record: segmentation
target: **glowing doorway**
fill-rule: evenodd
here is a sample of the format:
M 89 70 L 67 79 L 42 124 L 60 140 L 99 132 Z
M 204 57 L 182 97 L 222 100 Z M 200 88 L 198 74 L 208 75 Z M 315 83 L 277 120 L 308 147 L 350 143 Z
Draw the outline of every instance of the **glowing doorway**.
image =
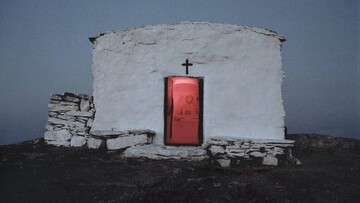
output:
M 165 144 L 172 145 L 198 145 L 202 144 L 202 131 L 203 93 L 203 79 L 191 77 L 177 77 L 169 77 L 165 79 L 165 84 L 166 88 L 165 97 Z

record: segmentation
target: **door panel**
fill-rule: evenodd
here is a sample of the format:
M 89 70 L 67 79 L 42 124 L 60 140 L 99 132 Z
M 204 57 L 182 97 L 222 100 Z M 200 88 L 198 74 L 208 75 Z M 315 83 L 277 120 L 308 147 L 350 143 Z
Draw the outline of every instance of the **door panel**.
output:
M 167 80 L 166 113 L 166 129 L 165 144 L 183 144 L 196 145 L 200 144 L 200 135 L 199 131 L 201 122 L 200 113 L 200 107 L 199 80 L 198 78 L 184 77 L 168 77 Z

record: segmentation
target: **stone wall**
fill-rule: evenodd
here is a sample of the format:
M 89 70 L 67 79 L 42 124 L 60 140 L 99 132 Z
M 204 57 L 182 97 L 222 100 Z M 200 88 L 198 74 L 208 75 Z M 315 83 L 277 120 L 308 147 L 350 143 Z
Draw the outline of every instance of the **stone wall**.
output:
M 56 94 L 52 94 L 50 98 L 50 104 L 48 105 L 49 115 L 44 136 L 46 143 L 54 146 L 77 147 L 87 147 L 91 149 L 97 149 L 105 145 L 108 150 L 122 150 L 131 147 L 140 145 L 151 144 L 154 136 L 156 133 L 150 130 L 139 130 L 117 131 L 113 130 L 105 131 L 91 131 L 92 124 L 95 116 L 95 109 L 92 96 L 81 94 L 64 93 L 63 95 Z
M 65 93 L 62 95 L 56 94 L 52 94 L 50 98 L 50 103 L 48 107 L 49 112 L 48 123 L 46 126 L 46 131 L 44 135 L 45 140 L 47 144 L 58 146 L 68 146 L 79 147 L 84 146 L 89 138 L 89 132 L 93 122 L 94 118 L 95 110 L 92 97 L 87 95 L 79 94 Z
M 209 154 L 213 160 L 217 161 L 221 166 L 226 167 L 237 165 L 241 165 L 242 161 L 257 161 L 263 165 L 271 165 L 275 166 L 279 164 L 279 159 L 285 159 L 285 161 L 290 162 L 294 164 L 300 164 L 300 161 L 294 158 L 291 153 L 291 149 L 294 145 L 294 140 L 261 139 L 241 139 L 231 138 L 217 137 L 213 137 L 208 140 L 206 148 L 208 149 Z

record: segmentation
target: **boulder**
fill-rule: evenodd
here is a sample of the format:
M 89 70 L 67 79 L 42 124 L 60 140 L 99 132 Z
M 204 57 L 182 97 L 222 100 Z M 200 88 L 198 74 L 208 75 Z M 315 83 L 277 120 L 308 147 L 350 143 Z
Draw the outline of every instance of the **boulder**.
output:
M 91 149 L 97 149 L 105 145 L 105 141 L 101 139 L 98 139 L 90 137 L 87 141 L 88 148 Z
M 46 131 L 44 135 L 44 139 L 47 140 L 57 140 L 56 133 L 53 131 Z
M 232 160 L 226 159 L 219 159 L 215 160 L 220 164 L 221 167 L 227 167 L 225 168 L 230 167 L 231 161 Z
M 265 156 L 267 157 L 263 157 L 262 164 L 264 165 L 277 166 L 278 164 L 278 159 L 276 157 L 270 156 Z
M 84 137 L 80 136 L 73 136 L 71 139 L 71 143 L 69 144 L 73 147 L 81 147 L 85 145 L 87 141 L 88 140 Z
M 219 154 L 223 154 L 225 153 L 225 149 L 221 146 L 212 145 L 209 149 L 212 154 L 213 155 L 215 156 Z
M 55 141 L 53 140 L 63 141 L 70 140 L 72 136 L 68 130 L 62 129 L 63 130 L 53 131 L 46 131 L 44 135 L 44 139 L 47 140 L 51 140 Z
M 254 157 L 263 157 L 267 154 L 266 153 L 262 153 L 257 151 L 254 151 L 248 154 Z
M 90 107 L 90 103 L 89 100 L 82 99 L 80 103 L 80 111 L 85 112 L 89 111 Z

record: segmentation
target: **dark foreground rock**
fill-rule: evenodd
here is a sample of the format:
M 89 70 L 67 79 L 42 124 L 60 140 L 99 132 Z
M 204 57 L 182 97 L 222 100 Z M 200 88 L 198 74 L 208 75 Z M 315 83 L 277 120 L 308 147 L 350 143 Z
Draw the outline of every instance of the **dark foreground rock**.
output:
M 306 134 L 308 135 L 289 135 L 287 139 L 294 139 L 296 142 L 293 155 L 303 163 L 299 166 L 285 164 L 275 167 L 264 167 L 252 166 L 248 163 L 235 168 L 222 168 L 208 161 L 197 162 L 174 160 L 123 159 L 120 152 L 111 152 L 78 148 L 58 148 L 45 145 L 42 139 L 22 143 L 14 145 L 0 146 L 0 202 L 7 202 L 358 202 L 360 195 L 360 141 L 351 139 Z

